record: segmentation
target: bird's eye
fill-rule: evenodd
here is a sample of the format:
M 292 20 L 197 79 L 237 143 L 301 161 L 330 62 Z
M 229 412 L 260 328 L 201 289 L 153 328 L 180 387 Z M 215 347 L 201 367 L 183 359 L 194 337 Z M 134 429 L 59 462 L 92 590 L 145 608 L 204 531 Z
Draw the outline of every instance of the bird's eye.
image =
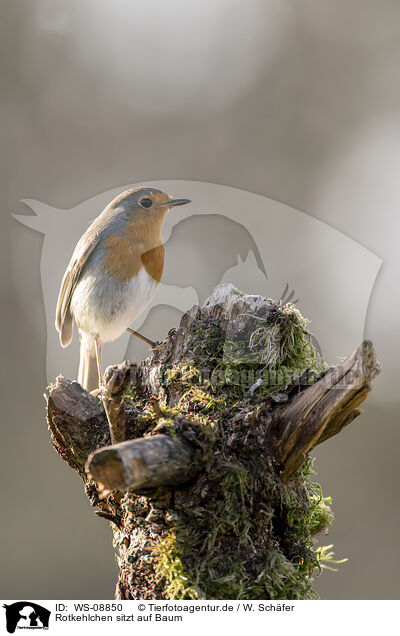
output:
M 142 207 L 147 209 L 151 207 L 153 203 L 151 199 L 149 198 L 142 198 L 139 202 Z

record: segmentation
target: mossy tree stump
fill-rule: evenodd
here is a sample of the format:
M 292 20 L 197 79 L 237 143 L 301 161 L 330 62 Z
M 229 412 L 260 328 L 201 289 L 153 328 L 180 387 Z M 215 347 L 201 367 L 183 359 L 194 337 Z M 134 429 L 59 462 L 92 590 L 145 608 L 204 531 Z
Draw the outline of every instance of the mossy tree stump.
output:
M 230 285 L 221 285 L 202 307 L 195 306 L 183 316 L 179 328 L 172 331 L 151 357 L 137 365 L 126 363 L 106 369 L 102 400 L 86 392 L 79 384 L 59 377 L 46 393 L 48 422 L 54 447 L 61 457 L 81 476 L 96 514 L 110 521 L 120 570 L 116 593 L 117 599 L 294 599 L 313 598 L 312 575 L 320 569 L 324 554 L 312 538 L 332 521 L 328 498 L 323 498 L 319 486 L 310 480 L 311 462 L 307 454 L 316 445 L 341 431 L 361 412 L 358 408 L 370 389 L 371 381 L 379 371 L 372 344 L 366 340 L 345 362 L 328 370 L 313 343 L 304 319 L 293 305 L 282 305 L 261 297 L 242 294 Z

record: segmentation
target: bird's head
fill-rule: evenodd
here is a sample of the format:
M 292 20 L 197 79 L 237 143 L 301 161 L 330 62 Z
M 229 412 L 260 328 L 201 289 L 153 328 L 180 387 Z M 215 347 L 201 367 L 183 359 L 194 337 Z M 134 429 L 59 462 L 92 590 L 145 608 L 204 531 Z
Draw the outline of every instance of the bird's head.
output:
M 174 198 L 162 191 L 155 188 L 147 187 L 139 187 L 127 190 L 116 197 L 108 206 L 114 214 L 122 215 L 126 216 L 130 223 L 152 221 L 163 221 L 166 215 L 171 208 L 189 203 L 190 199 Z

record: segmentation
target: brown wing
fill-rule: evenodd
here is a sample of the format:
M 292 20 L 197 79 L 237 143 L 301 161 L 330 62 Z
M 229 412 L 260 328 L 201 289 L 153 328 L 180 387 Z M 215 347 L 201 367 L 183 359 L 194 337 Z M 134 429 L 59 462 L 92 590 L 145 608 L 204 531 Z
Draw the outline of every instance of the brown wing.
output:
M 70 307 L 73 294 L 81 274 L 83 268 L 89 256 L 98 243 L 100 238 L 100 232 L 94 232 L 92 226 L 81 238 L 76 246 L 69 264 L 62 281 L 57 303 L 55 324 L 56 328 L 59 332 L 61 345 L 65 347 L 69 344 L 72 338 L 73 316 Z

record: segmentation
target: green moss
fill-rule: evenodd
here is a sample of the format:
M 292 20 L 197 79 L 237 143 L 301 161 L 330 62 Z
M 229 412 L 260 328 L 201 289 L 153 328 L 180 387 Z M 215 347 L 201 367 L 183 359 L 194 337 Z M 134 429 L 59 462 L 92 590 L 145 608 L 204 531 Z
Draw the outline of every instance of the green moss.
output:
M 337 571 L 337 568 L 332 567 L 333 564 L 341 564 L 349 560 L 345 558 L 339 560 L 334 558 L 336 554 L 331 549 L 333 548 L 333 544 L 325 546 L 321 546 L 317 548 L 318 557 L 318 561 L 321 569 L 326 569 L 335 572 Z
M 316 598 L 316 594 L 312 589 L 312 583 L 309 577 L 304 575 L 302 567 L 298 567 L 287 558 L 279 550 L 271 550 L 267 555 L 265 567 L 258 576 L 255 583 L 249 591 L 251 594 L 251 598 L 257 598 L 261 599 L 267 596 L 272 600 L 278 600 L 285 599 L 296 600 L 311 599 Z
M 311 463 L 308 459 L 293 484 L 285 486 L 277 479 L 273 482 L 267 476 L 264 502 L 256 512 L 251 506 L 252 486 L 248 471 L 243 466 L 234 464 L 226 458 L 218 462 L 209 475 L 213 482 L 213 502 L 208 502 L 207 508 L 187 508 L 168 535 L 153 545 L 152 550 L 156 558 L 158 576 L 167 580 L 167 597 L 173 599 L 208 598 L 247 599 L 312 599 L 318 597 L 312 588 L 313 574 L 324 568 L 332 569 L 328 563 L 342 563 L 332 559 L 333 554 L 327 552 L 328 547 L 317 547 L 313 538 L 315 532 L 330 524 L 333 518 L 327 499 L 322 497 L 319 487 L 311 481 L 301 482 L 305 471 L 309 469 Z M 265 552 L 256 556 L 260 530 L 265 533 Z M 290 531 L 282 540 L 278 528 L 286 526 Z M 254 554 L 254 562 L 249 561 L 249 554 Z
M 258 379 L 262 380 L 257 389 L 257 394 L 263 396 L 280 390 L 298 378 L 305 372 L 309 372 L 309 383 L 315 382 L 315 377 L 326 370 L 327 366 L 312 342 L 312 337 L 306 328 L 308 320 L 304 318 L 295 306 L 289 303 L 283 306 L 273 303 L 267 316 L 255 319 L 254 329 L 249 337 L 241 338 L 240 334 L 234 340 L 226 341 L 223 359 L 214 372 L 214 379 L 227 385 L 235 385 L 244 389 L 250 388 Z
M 294 529 L 299 539 L 307 541 L 308 537 L 313 536 L 332 523 L 333 519 L 333 514 L 330 507 L 332 502 L 330 497 L 323 497 L 320 485 L 310 480 L 311 473 L 313 475 L 312 466 L 313 460 L 309 457 L 301 467 L 296 479 L 299 485 L 305 489 L 305 498 L 307 502 L 306 510 L 296 505 L 296 500 L 290 503 L 286 501 L 287 511 L 287 519 L 288 525 Z
M 187 575 L 186 576 L 182 562 L 183 552 L 178 545 L 176 536 L 172 531 L 163 540 L 159 540 L 152 546 L 152 551 L 157 567 L 157 578 L 164 581 L 165 587 L 166 597 L 171 599 L 194 600 L 199 599 L 196 589 L 190 585 Z

